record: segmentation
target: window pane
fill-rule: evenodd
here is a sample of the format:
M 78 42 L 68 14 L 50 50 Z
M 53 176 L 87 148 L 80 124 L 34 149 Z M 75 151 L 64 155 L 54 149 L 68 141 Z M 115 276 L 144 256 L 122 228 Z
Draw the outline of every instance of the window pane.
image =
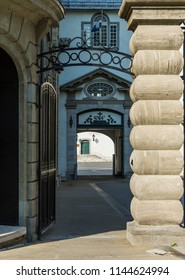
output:
M 108 36 L 107 31 L 107 25 L 103 25 L 102 28 L 102 37 L 101 42 L 103 46 L 107 46 L 107 34 Z
M 94 32 L 94 46 L 99 46 L 100 44 L 100 32 L 98 31 L 96 32 Z
M 100 19 L 103 23 L 107 23 L 107 20 L 105 16 L 100 14 L 98 15 L 94 18 L 94 23 L 96 23 L 100 21 Z
M 90 46 L 91 44 L 91 24 L 89 23 L 84 23 L 82 27 L 82 38 L 86 40 L 87 40 L 87 45 Z
M 111 24 L 110 29 L 110 45 L 114 47 L 117 47 L 118 46 L 117 33 L 117 25 L 115 24 Z

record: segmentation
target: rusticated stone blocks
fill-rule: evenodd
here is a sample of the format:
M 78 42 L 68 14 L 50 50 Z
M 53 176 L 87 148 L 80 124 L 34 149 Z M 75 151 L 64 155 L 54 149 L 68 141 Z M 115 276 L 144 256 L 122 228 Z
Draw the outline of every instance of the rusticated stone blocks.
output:
M 134 150 L 130 158 L 130 164 L 134 173 L 130 183 L 131 189 L 134 196 L 131 205 L 131 212 L 135 222 L 128 223 L 128 238 L 134 245 L 142 243 L 141 238 L 138 238 L 138 227 L 144 238 L 146 237 L 146 231 L 141 229 L 150 228 L 153 232 L 153 239 L 150 234 L 149 243 L 156 243 L 155 234 L 155 230 L 159 231 L 163 228 L 169 226 L 178 227 L 183 218 L 183 209 L 180 199 L 183 193 L 182 181 L 180 176 L 183 166 L 183 158 L 180 150 L 184 139 L 181 124 L 183 117 L 183 109 L 179 100 L 183 92 L 183 82 L 179 75 L 183 66 L 183 59 L 179 50 L 183 42 L 183 35 L 179 26 L 160 26 L 147 25 L 143 26 L 138 26 L 131 40 L 131 47 L 134 57 L 132 70 L 135 75 L 135 79 L 130 90 L 130 97 L 134 103 L 131 109 L 130 116 L 134 127 L 131 132 L 130 137 L 131 144 Z M 159 244 L 165 241 L 157 237 Z
M 131 210 L 134 221 L 127 224 L 127 238 L 134 245 L 168 245 L 175 242 L 179 245 L 185 245 L 185 231 L 179 225 L 183 220 L 183 208 L 180 200 L 183 194 L 182 180 L 180 176 L 183 166 L 183 157 L 180 151 L 180 147 L 183 142 L 183 130 L 182 126 L 183 114 L 183 109 L 182 105 L 179 101 L 182 95 L 184 86 L 180 75 L 183 65 L 183 59 L 180 49 L 183 43 L 184 37 L 180 26 L 184 19 L 185 0 L 124 0 L 119 11 L 119 16 L 127 21 L 129 29 L 133 31 L 134 33 L 130 41 L 130 48 L 134 57 L 132 70 L 135 75 L 135 79 L 130 90 L 130 97 L 134 103 L 129 114 L 134 127 L 130 136 L 130 140 L 134 150 L 130 158 L 130 163 L 134 174 L 131 179 L 130 186 L 134 197 L 131 204 Z

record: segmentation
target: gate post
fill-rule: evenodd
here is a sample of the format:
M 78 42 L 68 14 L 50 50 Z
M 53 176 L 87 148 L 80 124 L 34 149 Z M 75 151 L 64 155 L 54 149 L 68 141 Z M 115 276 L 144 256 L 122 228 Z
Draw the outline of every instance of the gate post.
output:
M 127 20 L 128 24 L 128 28 L 134 32 L 130 42 L 130 48 L 134 57 L 132 71 L 136 75 L 130 90 L 130 97 L 134 103 L 131 109 L 130 114 L 131 120 L 134 126 L 131 132 L 130 139 L 133 148 L 133 152 L 130 158 L 130 164 L 134 173 L 130 182 L 130 186 L 134 197 L 131 203 L 131 211 L 134 221 L 127 224 L 127 238 L 134 245 L 169 245 L 175 242 L 179 245 L 185 241 L 185 230 L 179 226 L 182 222 L 183 218 L 183 209 L 180 199 L 183 194 L 183 184 L 180 176 L 183 166 L 183 157 L 180 151 L 183 141 L 183 129 L 181 125 L 183 118 L 183 108 L 179 100 L 183 92 L 183 82 L 180 75 L 183 65 L 183 58 L 179 50 L 183 43 L 183 33 L 179 25 L 185 18 L 185 4 L 184 0 L 166 0 L 162 1 L 156 0 L 124 0 L 119 12 L 119 16 Z

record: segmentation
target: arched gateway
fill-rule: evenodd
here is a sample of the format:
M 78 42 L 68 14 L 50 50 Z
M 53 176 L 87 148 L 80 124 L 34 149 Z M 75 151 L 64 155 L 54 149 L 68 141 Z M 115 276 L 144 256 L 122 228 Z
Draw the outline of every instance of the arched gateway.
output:
M 1 196 L 0 211 L 0 224 L 7 225 L 19 225 L 19 187 L 18 183 L 19 179 L 19 156 L 18 151 L 19 123 L 18 106 L 19 86 L 18 75 L 16 67 L 12 59 L 9 55 L 4 49 L 0 48 L 1 73 L 0 78 L 1 105 L 0 106 L 1 131 L 0 140 L 0 159 L 1 179 L 0 198 Z M 11 171 L 11 175 L 7 175 L 10 173 Z
M 99 110 L 95 109 L 91 110 L 83 111 L 77 115 L 77 133 L 83 132 L 87 132 L 91 131 L 94 133 L 91 138 L 89 142 L 89 147 L 91 143 L 91 146 L 95 148 L 91 152 L 89 148 L 89 154 L 93 155 L 99 151 L 99 155 L 103 154 L 103 150 L 105 149 L 105 158 L 108 157 L 110 147 L 108 144 L 106 139 L 103 140 L 100 135 L 103 134 L 111 138 L 114 144 L 114 149 L 112 153 L 112 175 L 121 175 L 125 176 L 128 175 L 128 167 L 126 161 L 126 157 L 124 160 L 124 114 L 125 112 L 124 107 L 122 112 L 111 110 L 113 109 L 99 109 Z M 82 139 L 77 139 L 77 146 L 82 149 L 84 144 Z M 115 109 L 116 109 L 116 106 L 111 106 Z M 92 144 L 95 142 L 95 145 Z
M 59 141 L 58 158 L 59 175 L 60 180 L 72 178 L 76 177 L 77 162 L 76 147 L 76 136 L 79 131 L 85 131 L 90 129 L 101 130 L 112 138 L 115 143 L 115 159 L 113 168 L 117 174 L 124 176 L 130 175 L 131 171 L 129 164 L 129 156 L 131 152 L 131 148 L 129 142 L 130 123 L 129 112 L 131 105 L 131 101 L 128 95 L 131 82 L 119 76 L 115 75 L 115 71 L 118 71 L 129 76 L 133 75 L 131 71 L 132 61 L 132 56 L 126 53 L 120 52 L 117 46 L 104 45 L 98 40 L 96 41 L 94 37 L 88 37 L 86 33 L 82 37 L 76 37 L 72 39 L 68 38 L 61 38 L 57 47 L 53 47 L 49 52 L 40 53 L 37 58 L 38 73 L 53 70 L 63 72 L 64 68 L 72 67 L 78 69 L 82 66 L 90 67 L 92 66 L 97 69 L 71 81 L 61 85 L 60 89 L 61 93 L 59 100 L 59 133 L 58 137 Z M 82 124 L 81 119 L 86 110 L 97 120 L 96 126 L 94 121 L 90 123 L 90 120 Z M 113 112 L 121 117 L 119 121 L 114 122 L 112 116 Z M 93 110 L 98 115 L 94 116 Z M 104 118 L 108 118 L 106 122 Z M 107 67 L 109 71 L 105 70 Z
M 131 152 L 131 147 L 128 141 L 131 127 L 129 116 L 129 110 L 131 106 L 131 102 L 128 94 L 130 85 L 131 83 L 103 69 L 98 69 L 62 86 L 61 87 L 61 100 L 59 106 L 63 106 L 65 103 L 65 110 L 59 109 L 59 118 L 60 122 L 59 133 L 59 167 L 61 179 L 75 178 L 77 165 L 77 145 L 80 144 L 76 137 L 78 132 L 91 131 L 95 131 L 103 133 L 111 138 L 115 144 L 115 157 L 113 169 L 115 170 L 115 174 L 125 176 L 129 176 L 131 172 L 129 164 L 129 156 Z M 64 135 L 67 135 L 66 139 Z

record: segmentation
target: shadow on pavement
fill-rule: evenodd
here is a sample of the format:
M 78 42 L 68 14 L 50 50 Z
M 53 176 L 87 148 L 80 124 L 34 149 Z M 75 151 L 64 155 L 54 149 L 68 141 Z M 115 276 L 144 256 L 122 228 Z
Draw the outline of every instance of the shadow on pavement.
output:
M 132 220 L 129 209 L 132 196 L 129 187 L 129 182 L 122 179 L 114 179 L 113 176 L 111 181 L 110 177 L 106 180 L 97 180 L 98 178 L 91 180 L 79 180 L 63 182 L 61 187 L 57 188 L 56 201 L 57 208 L 56 211 L 56 224 L 44 234 L 42 235 L 41 240 L 44 241 L 61 240 L 86 236 L 102 233 L 119 231 L 126 229 L 126 222 Z

